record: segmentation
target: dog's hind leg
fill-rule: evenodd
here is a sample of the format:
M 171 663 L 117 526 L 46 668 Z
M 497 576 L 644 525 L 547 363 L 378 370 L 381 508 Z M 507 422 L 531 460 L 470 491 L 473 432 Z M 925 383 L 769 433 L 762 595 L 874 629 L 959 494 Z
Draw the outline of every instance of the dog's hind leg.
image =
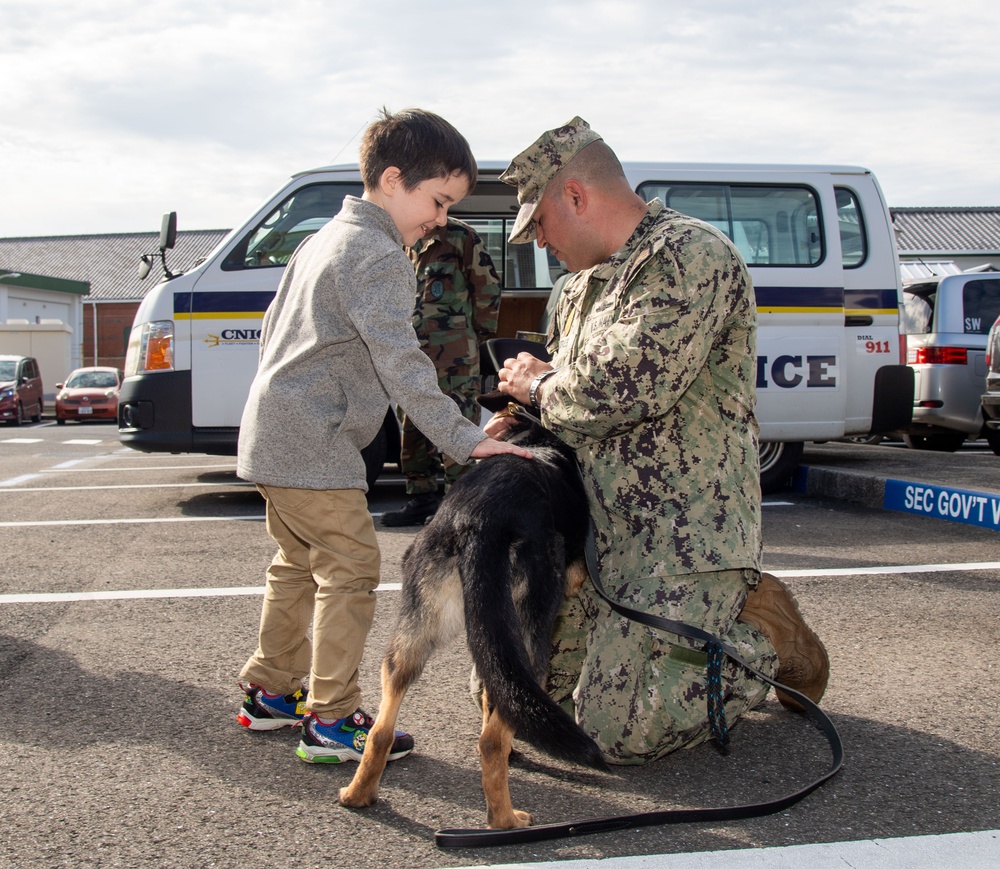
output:
M 513 728 L 494 710 L 484 713 L 484 725 L 479 741 L 479 748 L 482 778 L 482 785 L 487 806 L 487 826 L 492 829 L 510 829 L 530 826 L 533 820 L 530 814 L 513 808 L 509 790 L 509 756 L 512 748 Z M 484 690 L 483 699 L 484 711 L 489 709 L 488 696 Z

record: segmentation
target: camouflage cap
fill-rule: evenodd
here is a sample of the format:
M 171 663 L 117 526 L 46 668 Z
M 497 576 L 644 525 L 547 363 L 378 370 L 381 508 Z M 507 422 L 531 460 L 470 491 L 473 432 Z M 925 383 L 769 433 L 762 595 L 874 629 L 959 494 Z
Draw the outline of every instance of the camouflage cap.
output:
M 549 181 L 585 146 L 602 139 L 596 132 L 592 131 L 586 121 L 577 116 L 561 127 L 544 132 L 533 144 L 516 156 L 499 179 L 505 183 L 518 188 L 519 211 L 509 238 L 510 243 L 528 243 L 536 238 L 533 215 Z

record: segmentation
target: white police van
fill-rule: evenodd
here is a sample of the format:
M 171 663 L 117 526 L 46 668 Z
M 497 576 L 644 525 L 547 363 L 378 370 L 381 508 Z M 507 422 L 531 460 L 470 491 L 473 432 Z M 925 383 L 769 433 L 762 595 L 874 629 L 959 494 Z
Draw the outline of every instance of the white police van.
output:
M 890 216 L 874 175 L 857 167 L 627 163 L 624 167 L 632 187 L 647 200 L 658 197 L 669 207 L 707 221 L 725 231 L 743 253 L 754 281 L 759 318 L 757 386 L 763 488 L 768 493 L 786 484 L 801 458 L 803 442 L 894 431 L 908 425 L 912 411 L 912 372 L 905 364 L 905 338 L 900 332 L 901 280 Z M 134 320 L 119 403 L 120 442 L 142 451 L 235 453 L 242 409 L 256 368 L 260 322 L 295 246 L 336 214 L 345 194 L 362 194 L 357 166 L 332 166 L 299 173 L 285 184 L 190 273 L 171 275 L 163 252 L 172 244 L 166 219 L 160 247 L 166 278 L 145 297 Z M 552 286 L 563 268 L 534 245 L 508 245 L 507 238 L 517 211 L 515 190 L 498 180 L 507 163 L 483 163 L 475 191 L 450 211 L 475 226 L 490 249 L 504 286 L 499 335 L 536 330 Z M 379 475 L 386 457 L 398 457 L 398 429 L 390 413 L 381 433 L 366 453 L 370 481 Z

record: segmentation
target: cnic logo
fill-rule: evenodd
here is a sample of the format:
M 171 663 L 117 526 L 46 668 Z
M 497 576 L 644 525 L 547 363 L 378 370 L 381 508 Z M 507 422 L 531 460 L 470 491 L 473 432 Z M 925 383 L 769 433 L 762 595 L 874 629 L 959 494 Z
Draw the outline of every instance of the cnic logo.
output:
M 227 329 L 222 331 L 219 335 L 209 334 L 203 341 L 210 347 L 242 345 L 259 343 L 260 335 L 260 329 Z

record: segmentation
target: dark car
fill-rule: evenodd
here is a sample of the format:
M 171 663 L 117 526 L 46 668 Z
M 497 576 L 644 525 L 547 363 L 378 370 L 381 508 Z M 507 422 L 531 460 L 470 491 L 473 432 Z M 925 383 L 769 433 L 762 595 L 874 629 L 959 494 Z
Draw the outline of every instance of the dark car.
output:
M 74 370 L 64 383 L 56 383 L 56 423 L 62 425 L 68 420 L 88 421 L 93 420 L 117 420 L 118 396 L 122 380 L 122 372 L 112 367 L 87 367 Z
M 43 414 L 43 386 L 37 362 L 34 358 L 26 356 L 10 355 L 0 355 L 0 419 L 14 425 L 20 425 L 26 417 L 37 423 Z

